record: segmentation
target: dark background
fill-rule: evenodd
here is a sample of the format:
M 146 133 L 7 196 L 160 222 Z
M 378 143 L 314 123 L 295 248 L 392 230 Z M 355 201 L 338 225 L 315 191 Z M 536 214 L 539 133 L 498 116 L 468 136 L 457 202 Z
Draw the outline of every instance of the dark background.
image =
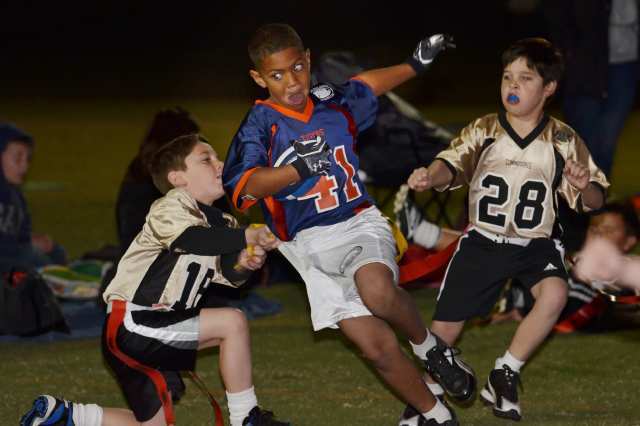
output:
M 10 1 L 0 5 L 1 97 L 88 97 L 260 97 L 247 75 L 249 65 L 245 45 L 253 30 L 263 22 L 287 22 L 297 29 L 314 58 L 329 50 L 353 50 L 370 66 L 390 65 L 404 60 L 421 38 L 432 33 L 445 32 L 455 35 L 458 46 L 457 52 L 444 54 L 425 79 L 417 79 L 404 90 L 411 100 L 423 102 L 434 101 L 487 101 L 486 96 L 497 97 L 500 53 L 510 42 L 525 36 L 546 36 L 546 27 L 540 11 L 517 15 L 508 10 L 505 1 L 421 1 L 419 5 L 412 2 L 326 2 L 264 1 L 257 3 L 237 1 L 217 2 L 187 2 L 115 1 L 102 3 Z

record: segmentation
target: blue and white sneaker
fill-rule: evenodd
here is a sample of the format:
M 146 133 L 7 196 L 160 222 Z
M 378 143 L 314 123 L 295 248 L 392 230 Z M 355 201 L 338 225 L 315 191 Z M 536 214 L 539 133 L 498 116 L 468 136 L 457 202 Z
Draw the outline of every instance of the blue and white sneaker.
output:
M 48 395 L 40 395 L 35 399 L 31 408 L 20 420 L 20 426 L 75 426 L 73 419 L 73 408 L 71 403 Z

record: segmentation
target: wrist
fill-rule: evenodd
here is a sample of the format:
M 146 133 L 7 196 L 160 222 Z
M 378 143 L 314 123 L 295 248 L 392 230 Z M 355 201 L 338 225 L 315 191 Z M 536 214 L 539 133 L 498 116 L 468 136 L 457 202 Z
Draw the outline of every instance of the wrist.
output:
M 246 247 L 248 247 L 257 243 L 257 231 L 256 229 L 251 227 L 247 227 L 246 229 L 245 227 L 245 237 Z
M 304 180 L 310 177 L 311 175 L 310 171 L 305 162 L 302 158 L 298 157 L 289 165 L 291 165 L 295 168 L 297 173 L 298 173 L 300 180 Z
M 414 72 L 418 75 L 424 72 L 428 69 L 429 65 L 429 64 L 426 65 L 421 62 L 418 60 L 412 55 L 410 56 L 409 56 L 405 62 L 406 63 L 412 68 Z

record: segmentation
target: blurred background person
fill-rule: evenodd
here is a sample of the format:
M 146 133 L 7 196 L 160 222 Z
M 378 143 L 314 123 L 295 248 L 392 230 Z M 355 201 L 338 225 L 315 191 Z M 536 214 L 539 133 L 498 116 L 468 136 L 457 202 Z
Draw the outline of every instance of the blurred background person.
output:
M 585 141 L 596 163 L 607 176 L 611 175 L 617 142 L 633 105 L 640 74 L 638 45 L 640 37 L 638 14 L 640 0 L 545 0 L 542 5 L 548 22 L 552 40 L 562 50 L 565 57 L 566 69 L 563 84 L 563 111 L 567 123 L 573 127 Z
M 0 157 L 1 161 L 0 186 L 0 270 L 4 272 L 14 269 L 29 268 L 36 268 L 51 264 L 65 264 L 67 260 L 65 251 L 59 244 L 55 243 L 49 235 L 32 233 L 31 217 L 26 200 L 20 187 L 24 182 L 29 168 L 34 147 L 34 140 L 29 134 L 11 124 L 0 124 Z

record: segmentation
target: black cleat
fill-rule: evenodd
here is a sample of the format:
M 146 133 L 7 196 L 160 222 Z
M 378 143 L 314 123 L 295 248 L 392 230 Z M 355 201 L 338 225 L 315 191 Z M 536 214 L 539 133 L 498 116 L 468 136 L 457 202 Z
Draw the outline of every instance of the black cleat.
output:
M 472 368 L 459 358 L 460 350 L 456 348 L 450 347 L 435 334 L 437 345 L 428 351 L 424 363 L 426 370 L 432 378 L 438 382 L 444 389 L 447 394 L 456 400 L 463 403 L 472 399 L 474 395 L 476 386 L 476 379 Z
M 274 419 L 274 414 L 270 411 L 264 410 L 257 406 L 250 411 L 248 416 L 244 419 L 242 425 L 245 426 L 290 426 L 290 423 L 286 422 L 282 422 Z
M 521 410 L 518 397 L 518 386 L 520 379 L 519 373 L 515 372 L 507 365 L 503 365 L 502 369 L 493 369 L 490 374 L 486 384 L 480 393 L 480 397 L 485 404 L 493 407 L 493 412 L 495 416 L 512 420 L 517 421 L 521 420 Z

